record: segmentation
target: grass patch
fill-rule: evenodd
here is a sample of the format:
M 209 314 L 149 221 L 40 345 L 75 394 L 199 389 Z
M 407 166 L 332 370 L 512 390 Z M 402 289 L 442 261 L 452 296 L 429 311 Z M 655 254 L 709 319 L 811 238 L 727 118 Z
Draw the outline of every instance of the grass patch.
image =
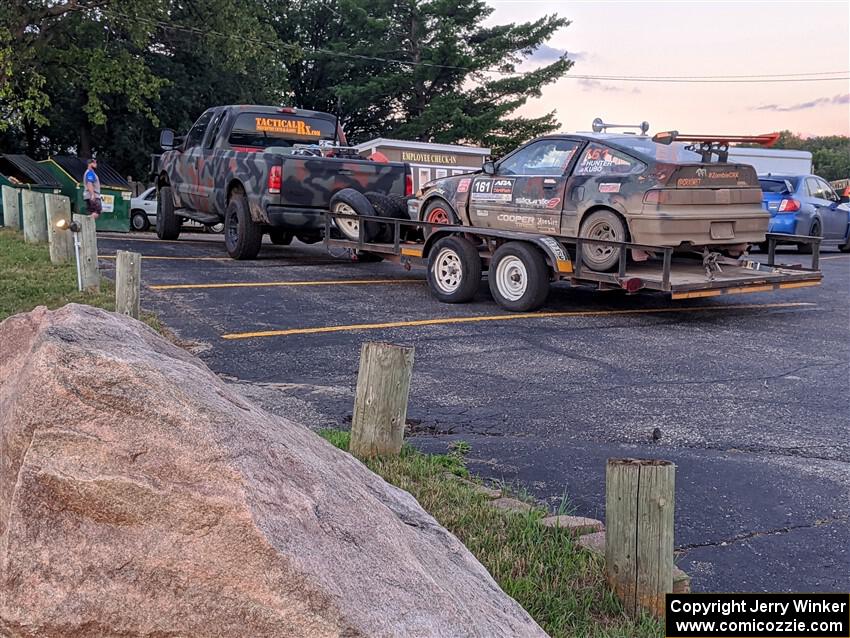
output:
M 548 513 L 540 507 L 526 514 L 508 512 L 488 506 L 488 500 L 468 485 L 453 479 L 447 473 L 463 476 L 468 475 L 462 458 L 468 447 L 458 446 L 447 455 L 426 455 L 405 444 L 399 456 L 367 460 L 365 465 L 390 483 L 410 492 L 427 512 L 458 537 L 488 570 L 506 593 L 516 599 L 552 637 L 625 638 L 656 638 L 663 635 L 662 624 L 647 615 L 634 622 L 626 617 L 620 604 L 604 583 L 602 560 L 578 548 L 566 532 L 556 528 L 545 528 L 537 522 Z M 319 434 L 339 448 L 347 451 L 350 438 L 348 432 L 337 430 L 322 430 Z
M 11 229 L 0 228 L 0 321 L 14 314 L 29 311 L 40 305 L 55 309 L 72 302 L 85 304 L 113 311 L 115 300 L 114 283 L 102 277 L 99 293 L 78 292 L 75 263 L 56 265 L 51 263 L 47 244 L 29 244 L 24 242 L 22 233 Z M 160 329 L 157 317 L 144 312 L 142 319 L 156 330 Z

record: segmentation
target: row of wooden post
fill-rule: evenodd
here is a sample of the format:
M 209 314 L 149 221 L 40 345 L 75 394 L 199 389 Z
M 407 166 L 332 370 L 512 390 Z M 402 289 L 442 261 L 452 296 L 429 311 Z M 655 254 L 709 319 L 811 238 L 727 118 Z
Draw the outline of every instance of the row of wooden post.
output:
M 4 225 L 22 231 L 26 242 L 31 243 L 48 242 L 51 262 L 56 265 L 74 261 L 74 233 L 57 225 L 62 220 L 76 222 L 80 229 L 76 233 L 79 244 L 79 264 L 82 290 L 99 293 L 100 285 L 95 221 L 91 216 L 75 214 L 72 218 L 69 198 L 61 195 L 49 194 L 3 186 L 2 193 Z M 139 301 L 140 291 L 141 255 L 134 252 L 118 251 L 116 258 L 116 312 L 138 318 L 140 313 Z
M 662 619 L 665 612 L 665 594 L 673 592 L 673 534 L 675 465 L 666 461 L 634 459 L 609 459 L 606 469 L 606 579 L 623 603 L 627 613 L 634 618 L 645 610 Z M 381 343 L 364 343 L 362 347 L 352 421 L 350 451 L 361 458 L 398 454 L 402 448 L 414 354 L 414 348 Z

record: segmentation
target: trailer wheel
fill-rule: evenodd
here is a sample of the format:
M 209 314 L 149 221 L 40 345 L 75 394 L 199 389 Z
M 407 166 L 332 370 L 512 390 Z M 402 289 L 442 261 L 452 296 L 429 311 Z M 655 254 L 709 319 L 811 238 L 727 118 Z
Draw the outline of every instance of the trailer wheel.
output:
M 240 192 L 234 192 L 226 209 L 224 224 L 225 246 L 230 257 L 240 260 L 247 260 L 254 259 L 260 250 L 263 232 L 261 226 L 252 220 L 244 194 Z
M 535 248 L 525 243 L 516 241 L 503 244 L 495 252 L 491 261 L 488 273 L 489 286 L 493 297 L 500 306 L 508 310 L 522 312 L 537 309 L 545 303 L 549 290 L 549 271 L 542 254 Z
M 611 210 L 597 210 L 586 217 L 581 224 L 580 237 L 585 238 L 623 242 L 627 240 L 626 228 L 622 219 Z M 593 270 L 604 272 L 610 271 L 617 267 L 619 262 L 619 252 L 616 247 L 598 244 L 588 244 L 583 244 L 582 255 L 582 263 Z
M 427 280 L 432 294 L 442 303 L 463 303 L 472 299 L 477 291 L 481 278 L 481 259 L 475 246 L 463 238 L 457 237 L 446 237 L 436 242 L 429 254 L 427 274 Z
M 331 213 L 365 216 L 375 216 L 376 211 L 365 195 L 352 188 L 345 188 L 334 194 L 330 201 L 330 209 Z M 335 219 L 335 225 L 348 240 L 359 241 L 359 235 L 360 221 L 352 219 Z M 364 229 L 364 241 L 371 242 L 379 232 L 379 224 L 375 222 L 367 222 Z
M 375 210 L 376 214 L 380 217 L 384 217 L 392 219 L 409 219 L 406 209 L 403 209 L 399 203 L 390 196 L 375 192 L 368 192 L 364 194 Z M 375 238 L 376 241 L 388 243 L 393 242 L 393 226 L 389 224 L 379 224 L 380 229 L 378 234 Z M 401 232 L 402 240 L 404 237 L 406 228 L 402 227 Z
M 293 238 L 293 234 L 282 229 L 276 228 L 269 230 L 270 241 L 275 245 L 289 245 Z
M 156 232 L 159 239 L 166 240 L 177 240 L 181 232 L 182 219 L 175 214 L 172 194 L 172 190 L 170 186 L 162 186 L 159 190 L 157 200 L 157 213 Z

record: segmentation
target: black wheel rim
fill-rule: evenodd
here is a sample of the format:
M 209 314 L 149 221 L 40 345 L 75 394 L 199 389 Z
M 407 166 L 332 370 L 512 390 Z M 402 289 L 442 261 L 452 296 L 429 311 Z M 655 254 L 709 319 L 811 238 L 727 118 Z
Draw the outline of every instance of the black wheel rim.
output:
M 236 215 L 230 212 L 227 216 L 227 220 L 225 226 L 225 234 L 228 244 L 232 246 L 235 246 L 239 239 L 238 230 L 238 223 L 236 223 Z

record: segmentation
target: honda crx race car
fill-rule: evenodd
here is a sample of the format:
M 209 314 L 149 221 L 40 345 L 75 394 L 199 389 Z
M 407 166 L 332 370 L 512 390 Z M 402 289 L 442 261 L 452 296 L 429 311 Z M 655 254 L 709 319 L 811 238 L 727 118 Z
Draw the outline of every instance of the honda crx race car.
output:
M 428 183 L 417 199 L 410 202 L 410 216 L 421 221 L 634 243 L 650 246 L 719 251 L 735 256 L 745 252 L 750 245 L 764 241 L 770 218 L 762 206 L 762 196 L 756 172 L 751 166 L 725 163 L 727 143 L 723 138 L 686 137 L 674 132 L 648 137 L 643 126 L 640 134 L 598 132 L 552 135 L 532 140 L 496 162 L 486 162 L 481 172 L 444 178 Z M 590 268 L 601 271 L 611 270 L 618 264 L 618 251 L 611 245 L 592 245 L 582 253 L 582 261 Z M 766 143 L 771 136 L 734 139 Z M 687 147 L 681 140 L 700 143 Z M 711 161 L 715 154 L 722 162 Z

